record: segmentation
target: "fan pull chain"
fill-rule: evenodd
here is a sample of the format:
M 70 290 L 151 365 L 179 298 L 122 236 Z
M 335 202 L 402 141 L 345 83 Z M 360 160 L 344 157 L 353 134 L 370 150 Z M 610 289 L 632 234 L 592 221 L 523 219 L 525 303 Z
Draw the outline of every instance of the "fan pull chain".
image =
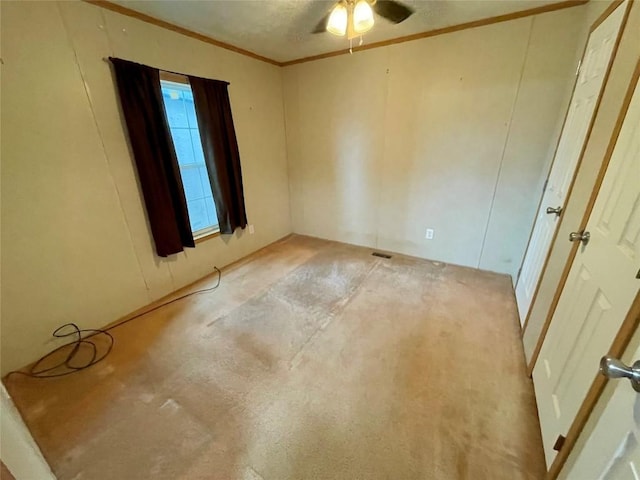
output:
M 361 34 L 359 42 L 359 46 L 362 46 L 363 44 L 363 37 Z
M 353 47 L 352 43 L 352 39 L 349 39 L 349 45 L 350 43 L 349 52 L 351 55 L 353 52 L 352 47 Z

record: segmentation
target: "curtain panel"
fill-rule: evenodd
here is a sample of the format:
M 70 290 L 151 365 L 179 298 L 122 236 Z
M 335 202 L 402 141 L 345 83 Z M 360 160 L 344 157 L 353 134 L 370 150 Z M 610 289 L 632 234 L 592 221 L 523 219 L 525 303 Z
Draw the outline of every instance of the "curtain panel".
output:
M 188 76 L 194 98 L 197 120 L 206 164 L 210 180 L 219 223 L 220 232 L 224 234 L 232 234 L 237 227 L 246 228 L 247 220 L 244 198 L 240 157 L 231 111 L 227 82 Z
M 158 255 L 163 257 L 183 251 L 183 247 L 195 247 L 194 241 L 190 225 L 183 185 L 163 103 L 158 69 L 115 58 L 109 58 L 113 66 L 121 105 L 126 124 L 146 207 L 148 219 Z

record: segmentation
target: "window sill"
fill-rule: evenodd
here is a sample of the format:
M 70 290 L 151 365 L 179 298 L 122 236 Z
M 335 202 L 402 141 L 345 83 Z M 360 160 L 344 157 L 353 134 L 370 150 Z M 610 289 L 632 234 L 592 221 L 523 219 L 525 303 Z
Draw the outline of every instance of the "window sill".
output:
M 197 244 L 220 235 L 220 232 L 218 228 L 217 230 L 210 232 L 205 233 L 194 238 L 195 245 L 196 244 Z

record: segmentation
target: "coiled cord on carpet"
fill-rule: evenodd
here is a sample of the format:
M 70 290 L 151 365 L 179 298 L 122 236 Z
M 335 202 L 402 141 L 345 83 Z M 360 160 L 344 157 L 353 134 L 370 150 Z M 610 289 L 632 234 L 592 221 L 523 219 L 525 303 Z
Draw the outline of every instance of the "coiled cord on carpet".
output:
M 34 378 L 50 378 L 66 376 L 86 369 L 104 360 L 111 352 L 115 342 L 114 337 L 108 332 L 166 306 L 194 295 L 210 292 L 218 288 L 221 282 L 221 270 L 214 266 L 217 276 L 217 283 L 212 287 L 193 291 L 180 296 L 103 329 L 80 329 L 76 323 L 68 323 L 56 328 L 52 334 L 56 338 L 76 337 L 73 341 L 60 346 L 40 358 L 26 371 L 19 370 L 8 372 L 7 377 L 18 374 Z M 51 357 L 67 348 L 71 349 L 64 359 L 50 366 L 44 366 Z M 105 335 L 108 344 L 104 353 L 98 355 L 98 346 L 96 342 L 99 335 Z M 90 354 L 83 362 L 78 360 L 79 353 L 82 347 L 90 348 Z

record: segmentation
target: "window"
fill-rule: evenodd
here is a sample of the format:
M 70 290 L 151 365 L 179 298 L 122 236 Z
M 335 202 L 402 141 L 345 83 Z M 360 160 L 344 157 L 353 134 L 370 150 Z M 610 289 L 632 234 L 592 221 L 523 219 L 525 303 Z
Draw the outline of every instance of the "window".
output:
M 168 122 L 176 153 L 185 194 L 192 232 L 195 239 L 218 231 L 218 220 L 200 139 L 192 91 L 185 77 L 184 84 L 179 76 L 171 76 L 171 80 L 163 79 L 170 76 L 161 73 L 161 89 Z

